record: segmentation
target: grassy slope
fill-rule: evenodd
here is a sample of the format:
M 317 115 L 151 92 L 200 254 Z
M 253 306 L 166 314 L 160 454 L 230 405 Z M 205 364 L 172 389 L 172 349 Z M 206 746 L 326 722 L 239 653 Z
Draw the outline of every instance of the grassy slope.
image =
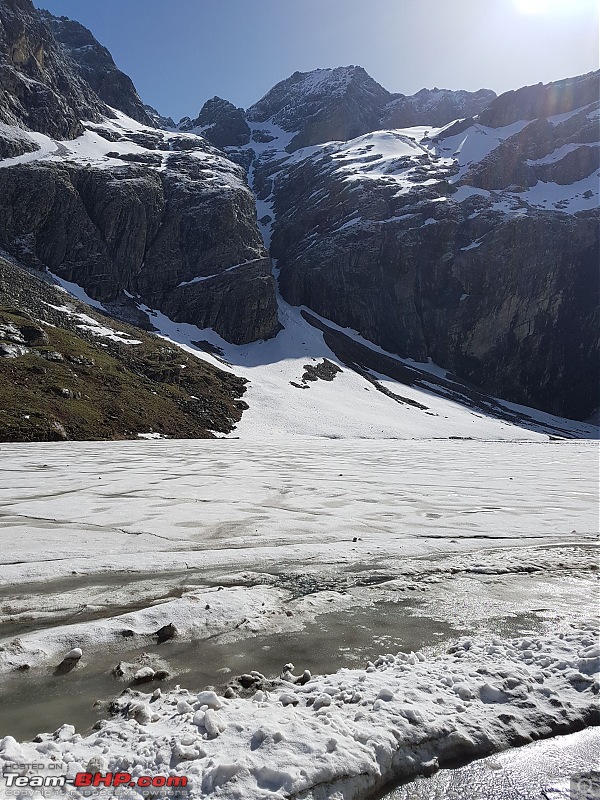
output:
M 246 404 L 239 399 L 245 389 L 244 380 L 216 369 L 159 338 L 121 322 L 117 323 L 12 265 L 0 259 L 0 344 L 11 344 L 6 325 L 16 327 L 25 337 L 26 353 L 15 358 L 0 357 L 0 441 L 38 441 L 58 439 L 93 440 L 135 438 L 138 433 L 155 432 L 178 438 L 205 438 L 213 436 L 213 431 L 227 433 L 239 419 Z M 116 342 L 80 327 L 81 321 L 73 314 L 57 309 L 51 306 L 71 306 L 71 312 L 88 314 L 106 328 L 111 328 L 141 342 L 135 345 Z

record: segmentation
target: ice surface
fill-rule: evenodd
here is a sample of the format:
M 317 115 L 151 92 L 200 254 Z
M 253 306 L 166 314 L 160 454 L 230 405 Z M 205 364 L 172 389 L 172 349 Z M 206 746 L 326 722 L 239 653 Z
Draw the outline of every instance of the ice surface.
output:
M 196 570 L 217 574 L 280 569 L 282 562 L 300 569 L 336 570 L 385 568 L 400 571 L 407 558 L 455 553 L 470 554 L 494 546 L 504 572 L 512 563 L 511 550 L 539 543 L 549 544 L 592 542 L 597 532 L 597 445 L 592 442 L 521 442 L 336 440 L 283 438 L 259 441 L 162 441 L 2 445 L 3 485 L 0 491 L 1 590 L 72 576 L 132 572 L 155 574 Z M 78 645 L 85 650 L 115 641 L 123 628 L 152 632 L 170 622 L 191 635 L 227 630 L 246 619 L 245 628 L 263 632 L 286 623 L 280 589 L 262 584 L 211 592 L 202 604 L 191 594 L 118 617 L 20 635 L 18 649 L 0 650 L 0 668 L 11 669 L 22 663 L 43 663 Z M 38 605 L 48 586 L 32 594 L 30 601 L 12 601 L 3 613 L 5 619 L 52 618 L 52 601 Z M 62 593 L 65 608 L 93 605 L 93 596 Z M 469 565 L 498 571 L 500 565 L 468 558 Z M 112 604 L 125 605 L 129 598 L 113 589 Z M 530 564 L 532 556 L 521 550 L 513 563 Z M 347 606 L 352 597 L 337 598 Z
M 582 800 L 593 797 L 589 776 L 590 768 L 600 763 L 600 729 L 589 728 L 580 732 L 530 744 L 518 749 L 513 749 L 472 763 L 462 768 L 442 770 L 432 778 L 420 778 L 396 790 L 389 795 L 389 800 L 473 800 L 481 797 L 490 800 Z

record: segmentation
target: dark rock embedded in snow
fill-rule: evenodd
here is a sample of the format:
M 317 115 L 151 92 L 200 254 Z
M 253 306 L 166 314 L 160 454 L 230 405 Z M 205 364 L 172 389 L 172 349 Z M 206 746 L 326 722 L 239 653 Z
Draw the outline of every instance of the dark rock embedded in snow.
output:
M 177 636 L 177 629 L 173 623 L 170 623 L 157 630 L 155 634 L 157 638 L 158 643 L 162 643 L 171 640 Z
M 336 375 L 342 371 L 339 366 L 324 358 L 322 361 L 315 364 L 307 364 L 303 366 L 305 371 L 302 377 L 302 382 L 322 380 L 329 382 L 333 381 Z

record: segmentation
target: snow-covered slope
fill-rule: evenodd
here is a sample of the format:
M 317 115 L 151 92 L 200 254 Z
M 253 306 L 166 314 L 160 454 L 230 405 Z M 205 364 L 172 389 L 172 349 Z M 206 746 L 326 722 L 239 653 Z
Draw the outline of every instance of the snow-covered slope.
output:
M 327 320 L 322 320 L 328 330 L 339 332 L 347 342 L 357 342 L 362 348 L 363 369 L 343 355 L 344 346 L 332 348 L 326 343 L 323 332 L 309 322 L 310 316 L 279 298 L 279 316 L 283 328 L 274 339 L 241 346 L 231 346 L 211 330 L 174 322 L 160 312 L 141 306 L 161 335 L 221 368 L 228 368 L 249 381 L 244 398 L 249 407 L 231 435 L 251 440 L 293 435 L 338 438 L 413 438 L 536 439 L 552 435 L 580 438 L 597 438 L 598 430 L 595 426 L 558 417 L 477 394 L 431 362 L 419 363 L 387 353 L 352 330 L 343 329 Z M 324 362 L 336 365 L 339 370 L 331 379 L 304 379 L 307 371 Z M 403 371 L 403 380 L 396 380 L 384 371 L 394 375 L 394 366 Z M 380 354 L 386 359 L 378 368 Z M 369 364 L 369 352 L 374 362 Z
M 597 353 L 598 287 L 597 279 L 599 180 L 597 121 L 598 101 L 543 119 L 521 118 L 499 127 L 465 119 L 441 129 L 422 127 L 369 133 L 348 142 L 332 142 L 287 153 L 289 135 L 272 125 L 269 129 L 271 140 L 260 148 L 249 176 L 259 200 L 259 217 L 280 270 L 279 287 L 287 302 L 304 305 L 343 326 L 353 328 L 385 349 L 423 361 L 429 357 L 489 392 L 550 411 L 586 418 L 598 406 L 598 363 L 591 353 Z M 597 74 L 581 80 L 586 85 L 597 85 Z M 570 82 L 559 88 L 568 94 Z

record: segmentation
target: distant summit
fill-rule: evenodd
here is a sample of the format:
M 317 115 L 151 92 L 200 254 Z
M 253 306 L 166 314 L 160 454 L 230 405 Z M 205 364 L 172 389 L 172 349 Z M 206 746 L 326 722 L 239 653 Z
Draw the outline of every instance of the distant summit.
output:
M 378 129 L 421 125 L 442 126 L 458 118 L 471 117 L 486 108 L 497 95 L 487 88 L 474 92 L 439 89 L 424 89 L 412 96 L 391 93 L 374 80 L 361 66 L 352 65 L 306 72 L 297 72 L 277 84 L 245 112 L 219 98 L 208 100 L 197 119 L 185 118 L 179 122 L 179 130 L 198 132 L 218 147 L 237 147 L 248 143 L 250 134 L 247 123 L 264 123 L 266 136 L 270 125 L 294 134 L 286 149 L 291 152 L 300 148 L 330 141 L 346 141 Z
M 178 127 L 181 131 L 198 133 L 208 140 L 212 144 L 218 147 L 241 146 L 249 143 L 251 133 L 242 108 L 236 108 L 232 103 L 219 97 L 215 96 L 204 104 L 197 118 L 193 120 L 188 118 L 181 120 Z

